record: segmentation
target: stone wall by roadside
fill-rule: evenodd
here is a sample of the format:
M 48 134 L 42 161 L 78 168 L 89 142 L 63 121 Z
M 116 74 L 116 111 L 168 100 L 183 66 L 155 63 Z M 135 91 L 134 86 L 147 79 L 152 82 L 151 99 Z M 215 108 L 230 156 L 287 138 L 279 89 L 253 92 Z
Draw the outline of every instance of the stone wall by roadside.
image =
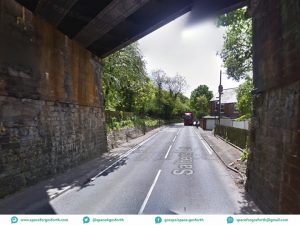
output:
M 107 136 L 107 145 L 109 150 L 118 147 L 124 143 L 130 141 L 128 140 L 133 139 L 141 136 L 144 135 L 144 132 L 148 132 L 158 127 L 159 126 L 154 126 L 156 127 L 147 127 L 143 129 L 142 127 L 124 128 L 118 130 L 114 130 L 108 133 Z
M 12 0 L 1 0 L 0 7 L 0 151 L 0 198 L 42 180 L 64 171 L 85 161 L 99 155 L 107 150 L 105 123 L 101 86 L 101 60 L 94 56 L 88 51 L 61 33 L 57 29 Z
M 248 172 L 247 189 L 258 205 L 265 213 L 292 213 L 296 214 L 300 212 L 300 73 L 300 0 L 251 0 L 251 6 L 250 11 L 253 17 L 254 45 L 254 109 L 250 134 L 251 150 L 250 158 L 248 160 Z

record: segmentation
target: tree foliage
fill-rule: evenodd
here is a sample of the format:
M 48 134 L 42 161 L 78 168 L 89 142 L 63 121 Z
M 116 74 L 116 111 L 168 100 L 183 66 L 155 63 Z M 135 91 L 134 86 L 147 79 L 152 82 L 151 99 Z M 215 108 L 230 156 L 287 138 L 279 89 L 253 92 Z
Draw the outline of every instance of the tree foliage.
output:
M 152 112 L 156 111 L 157 115 L 158 116 L 165 119 L 179 118 L 185 111 L 189 111 L 189 102 L 187 97 L 184 97 L 183 92 L 187 87 L 187 83 L 184 77 L 178 74 L 173 77 L 168 77 L 164 71 L 160 69 L 152 71 L 151 77 L 153 82 L 156 88 L 156 97 L 155 104 L 151 105 L 157 109 L 152 108 Z
M 222 50 L 219 54 L 223 61 L 224 65 L 227 70 L 228 77 L 238 81 L 245 78 L 252 73 L 252 58 L 253 54 L 252 49 L 252 20 L 246 17 L 246 8 L 241 8 L 229 13 L 223 15 L 218 18 L 217 23 L 218 26 L 223 26 L 227 27 L 224 37 L 224 44 Z
M 126 111 L 130 112 L 135 111 L 142 111 L 145 107 L 146 102 L 150 99 L 153 92 L 154 94 L 152 84 L 145 71 L 145 63 L 139 50 L 137 44 L 133 44 L 111 55 L 104 59 L 103 85 L 103 89 L 105 104 L 105 109 Z
M 178 74 L 175 76 L 170 78 L 169 76 L 166 81 L 166 85 L 168 89 L 170 96 L 174 99 L 176 99 L 178 95 L 179 94 L 184 92 L 187 87 L 187 83 L 184 77 Z
M 137 44 L 133 44 L 111 55 L 104 59 L 104 64 L 102 81 L 105 110 L 133 112 L 136 115 L 150 116 L 170 120 L 176 118 L 180 118 L 184 111 L 189 111 L 189 99 L 183 95 L 183 93 L 187 86 L 185 79 L 180 74 L 169 78 L 163 70 L 157 70 L 153 71 L 150 77 L 146 73 L 144 61 Z
M 212 99 L 213 95 L 212 91 L 210 91 L 207 85 L 199 85 L 197 88 L 192 91 L 190 99 L 191 106 L 194 110 L 195 114 L 196 114 L 197 118 L 199 118 L 203 116 L 208 114 L 209 110 L 209 101 Z
M 200 118 L 208 114 L 209 112 L 209 106 L 208 102 L 209 103 L 207 99 L 203 94 L 202 96 L 200 96 L 196 98 L 196 102 L 194 106 L 194 107 L 196 110 L 196 114 L 197 118 Z
M 213 95 L 212 91 L 210 91 L 207 85 L 200 85 L 195 89 L 191 92 L 191 94 L 190 101 L 192 105 L 196 105 L 197 103 L 197 97 L 204 96 L 205 96 L 208 102 L 212 99 Z
M 253 88 L 253 83 L 251 78 L 249 77 L 247 77 L 245 82 L 240 85 L 239 86 L 237 90 L 237 107 L 241 117 L 239 118 L 248 119 L 251 117 L 252 111 L 252 96 L 251 92 Z

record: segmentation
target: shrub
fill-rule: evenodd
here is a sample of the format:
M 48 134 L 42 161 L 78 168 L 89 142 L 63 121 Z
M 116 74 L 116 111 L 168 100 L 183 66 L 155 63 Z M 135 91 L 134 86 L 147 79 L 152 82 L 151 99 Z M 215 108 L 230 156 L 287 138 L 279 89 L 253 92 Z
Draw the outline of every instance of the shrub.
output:
M 248 148 L 249 144 L 249 131 L 247 130 L 231 127 L 224 126 L 220 125 L 216 125 L 214 132 L 216 134 L 222 137 L 227 140 L 231 143 L 243 149 L 244 149 Z
M 240 157 L 241 161 L 245 162 L 243 161 L 246 161 L 248 158 L 250 153 L 249 149 L 245 149 L 242 153 L 241 155 L 241 159 Z

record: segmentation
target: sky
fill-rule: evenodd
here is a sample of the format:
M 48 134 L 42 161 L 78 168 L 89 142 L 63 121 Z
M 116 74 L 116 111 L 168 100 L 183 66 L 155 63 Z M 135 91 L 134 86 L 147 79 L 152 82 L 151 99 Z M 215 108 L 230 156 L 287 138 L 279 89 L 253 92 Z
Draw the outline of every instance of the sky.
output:
M 168 76 L 173 76 L 179 74 L 185 77 L 188 84 L 188 88 L 184 94 L 189 97 L 192 90 L 202 84 L 207 85 L 214 94 L 218 91 L 220 68 L 225 74 L 225 70 L 222 66 L 222 59 L 216 53 L 221 50 L 223 43 L 223 36 L 226 28 L 217 28 L 211 19 L 203 22 L 193 27 L 187 27 L 188 13 L 144 37 L 138 41 L 143 56 L 146 63 L 146 68 L 149 75 L 153 69 L 161 69 L 165 71 Z M 240 84 L 232 80 L 228 80 L 226 75 L 223 75 L 222 82 L 224 89 L 228 88 L 236 87 Z

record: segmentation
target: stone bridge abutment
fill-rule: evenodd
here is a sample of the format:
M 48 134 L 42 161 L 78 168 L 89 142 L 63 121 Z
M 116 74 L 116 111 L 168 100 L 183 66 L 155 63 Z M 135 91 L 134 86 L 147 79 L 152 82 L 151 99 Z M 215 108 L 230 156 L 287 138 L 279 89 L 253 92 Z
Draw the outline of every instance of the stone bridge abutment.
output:
M 1 0 L 0 15 L 0 197 L 1 197 L 41 180 L 62 172 L 87 160 L 99 155 L 106 150 L 106 144 L 105 121 L 102 102 L 101 85 L 101 61 L 87 50 L 58 31 L 54 27 L 12 0 Z
M 299 214 L 300 210 L 300 2 L 297 0 L 251 0 L 251 13 L 253 18 L 254 48 L 254 111 L 252 120 L 251 143 L 251 156 L 248 163 L 248 173 L 247 190 L 264 212 L 269 213 L 294 213 Z

